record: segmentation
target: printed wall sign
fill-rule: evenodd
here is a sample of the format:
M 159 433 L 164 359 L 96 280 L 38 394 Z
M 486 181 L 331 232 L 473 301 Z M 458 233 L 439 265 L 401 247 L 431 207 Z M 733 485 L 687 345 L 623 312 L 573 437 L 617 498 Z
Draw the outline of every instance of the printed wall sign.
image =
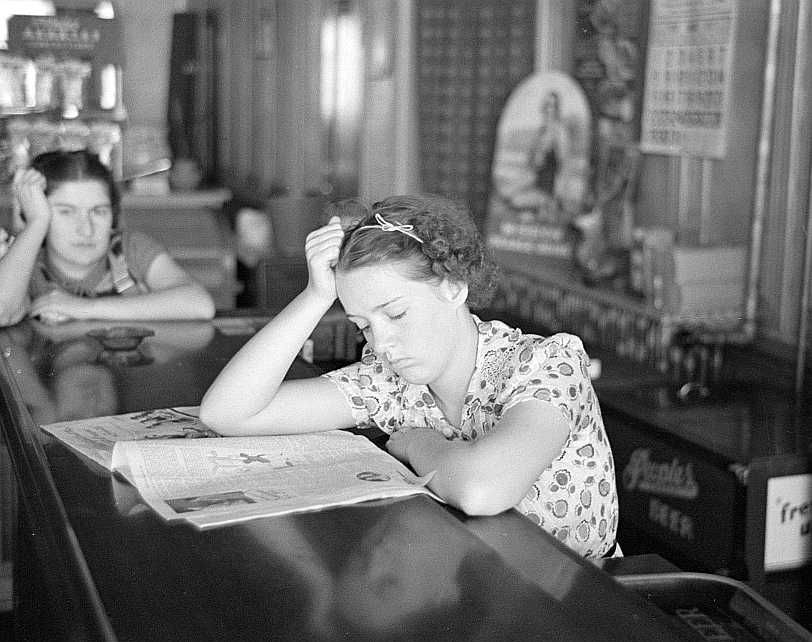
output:
M 121 45 L 120 25 L 117 20 L 100 18 L 92 14 L 72 13 L 53 16 L 38 16 L 16 15 L 11 17 L 8 22 L 8 46 L 10 51 L 34 58 L 40 56 L 52 56 L 58 59 L 66 58 L 88 60 L 98 65 L 113 64 L 123 65 L 124 57 Z
M 737 0 L 693 0 L 689 2 L 674 2 L 670 0 L 653 0 L 651 4 L 642 124 L 641 147 L 644 152 L 717 158 L 725 156 L 732 64 L 734 52 Z

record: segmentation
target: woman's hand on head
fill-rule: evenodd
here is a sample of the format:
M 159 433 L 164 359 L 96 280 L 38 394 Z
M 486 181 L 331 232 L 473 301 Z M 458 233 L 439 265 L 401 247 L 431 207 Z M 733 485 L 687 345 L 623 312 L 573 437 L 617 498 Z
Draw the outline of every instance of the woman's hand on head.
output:
M 339 251 L 344 234 L 339 217 L 333 216 L 327 224 L 308 234 L 305 245 L 305 252 L 308 264 L 309 278 L 307 288 L 318 297 L 333 302 L 336 296 L 335 274 L 334 269 L 339 255 Z
M 48 225 L 51 219 L 51 209 L 45 193 L 46 185 L 46 179 L 39 171 L 32 169 L 26 169 L 17 172 L 13 182 L 15 196 L 22 213 L 22 219 L 14 222 L 14 226 L 21 228 L 37 223 Z

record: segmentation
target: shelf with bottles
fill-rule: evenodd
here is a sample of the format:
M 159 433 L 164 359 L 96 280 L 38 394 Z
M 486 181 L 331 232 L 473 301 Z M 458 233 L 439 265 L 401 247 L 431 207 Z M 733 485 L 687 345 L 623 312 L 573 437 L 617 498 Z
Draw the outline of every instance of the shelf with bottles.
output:
M 104 120 L 122 122 L 128 117 L 122 99 L 122 69 L 120 65 L 109 63 L 97 69 L 91 62 L 75 59 L 59 60 L 50 55 L 28 57 L 0 50 L 0 117 L 23 116 L 40 116 L 56 120 L 61 119 Z
M 121 144 L 123 123 L 126 119 L 122 90 L 122 71 L 124 60 L 120 45 L 121 41 L 120 24 L 115 17 L 103 18 L 88 10 L 57 10 L 54 16 L 14 15 L 8 19 L 8 50 L 0 50 L 0 189 L 8 185 L 16 169 L 26 166 L 36 154 L 57 149 L 91 149 L 110 167 L 117 178 L 122 178 Z
M 607 287 L 584 284 L 575 268 L 568 260 L 553 261 L 541 256 L 529 261 L 526 254 L 496 250 L 495 256 L 502 275 L 499 288 L 491 306 L 492 311 L 506 314 L 543 329 L 547 332 L 566 331 L 579 335 L 587 344 L 606 349 L 622 357 L 652 366 L 665 373 L 673 366 L 675 348 L 681 337 L 689 336 L 692 342 L 712 347 L 735 343 L 748 343 L 751 338 L 743 318 L 741 308 L 708 310 L 704 315 L 697 310 L 687 313 L 668 307 L 658 308 L 653 301 Z
M 35 156 L 41 153 L 58 149 L 73 150 L 86 148 L 96 153 L 105 164 L 111 168 L 116 179 L 120 179 L 122 175 L 121 147 L 122 143 L 122 126 L 118 123 L 101 119 L 53 119 L 44 114 L 0 116 L 0 185 L 9 184 L 17 168 L 26 167 Z
M 122 73 L 124 58 L 120 45 L 121 41 L 120 25 L 116 17 L 102 18 L 90 11 L 74 10 L 57 10 L 55 15 L 42 16 L 28 15 L 13 15 L 8 20 L 8 50 L 0 50 L 0 114 L 19 115 L 54 112 L 54 116 L 64 119 L 102 119 L 120 122 L 126 118 L 122 94 Z

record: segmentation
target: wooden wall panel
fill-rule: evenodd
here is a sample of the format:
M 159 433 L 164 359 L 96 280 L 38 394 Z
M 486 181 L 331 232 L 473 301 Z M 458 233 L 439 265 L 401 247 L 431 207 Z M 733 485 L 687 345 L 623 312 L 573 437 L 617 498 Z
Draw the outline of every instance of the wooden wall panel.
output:
M 396 40 L 401 34 L 396 32 L 397 16 L 396 0 L 380 0 L 373 3 L 361 3 L 360 7 L 365 37 L 365 49 L 373 53 L 367 57 L 365 68 L 364 123 L 360 144 L 359 193 L 372 202 L 379 200 L 392 194 L 395 181 L 397 155 L 386 145 L 381 145 L 380 141 L 392 140 L 396 125 L 397 110 L 396 97 Z
M 322 145 L 322 128 L 320 114 L 320 68 L 321 62 L 320 31 L 324 8 L 322 0 L 278 0 L 277 6 L 280 59 L 278 70 L 276 126 L 278 147 L 276 174 L 282 184 L 294 194 L 301 194 L 319 187 L 325 169 Z
M 800 319 L 801 289 L 805 236 L 808 232 L 810 202 L 810 121 L 809 100 L 812 83 L 810 75 L 810 31 L 812 27 L 812 10 L 805 0 L 784 0 L 781 4 L 781 29 L 777 70 L 776 115 L 771 133 L 772 153 L 769 189 L 770 197 L 762 256 L 758 327 L 760 336 L 769 342 L 792 345 L 797 343 Z
M 754 192 L 758 139 L 760 121 L 769 3 L 762 0 L 749 0 L 738 4 L 739 17 L 736 36 L 735 69 L 733 76 L 733 88 L 729 110 L 730 129 L 727 140 L 727 157 L 722 161 L 709 161 L 711 170 L 707 187 L 709 194 L 708 210 L 704 212 L 701 241 L 709 244 L 732 243 L 749 243 L 750 222 L 754 204 Z
M 780 309 L 782 334 L 789 333 L 794 334 L 798 331 L 802 273 L 801 267 L 805 243 L 805 233 L 808 221 L 809 203 L 810 133 L 810 66 L 809 62 L 810 50 L 809 41 L 812 25 L 809 2 L 798 5 L 798 13 L 792 22 L 797 25 L 794 40 L 795 63 L 793 67 L 792 94 L 786 97 L 790 104 L 791 124 L 787 149 L 788 165 L 791 170 L 786 174 L 785 191 L 787 196 L 785 229 L 783 234 L 786 262 L 782 287 L 782 299 Z
M 253 147 L 263 141 L 255 141 L 252 136 L 253 92 L 253 27 L 255 15 L 256 1 L 250 0 L 246 3 L 233 3 L 229 5 L 232 29 L 231 57 L 228 78 L 231 99 L 229 108 L 224 115 L 230 121 L 231 137 L 231 148 L 232 180 L 245 180 L 252 174 Z
M 262 144 L 251 144 L 251 167 L 247 177 L 248 182 L 259 190 L 267 191 L 276 179 L 275 170 L 277 166 L 278 140 L 276 133 L 276 119 L 278 92 L 279 51 L 278 42 L 278 17 L 276 4 L 272 2 L 264 2 L 253 0 L 252 40 L 251 64 L 252 70 L 252 108 L 249 138 Z
M 775 73 L 777 87 L 782 89 L 776 99 L 770 144 L 771 154 L 769 188 L 762 251 L 761 272 L 759 281 L 758 330 L 762 336 L 773 338 L 780 336 L 781 315 L 780 306 L 785 258 L 783 232 L 786 227 L 786 192 L 781 186 L 791 171 L 787 146 L 792 124 L 791 103 L 786 96 L 791 95 L 795 50 L 793 31 L 790 20 L 797 15 L 792 6 L 785 5 L 779 39 L 779 48 Z
M 231 75 L 234 56 L 233 45 L 235 38 L 234 30 L 235 26 L 230 3 L 226 0 L 187 0 L 187 11 L 202 12 L 210 9 L 216 12 L 218 31 L 214 45 L 216 53 L 217 67 L 215 71 L 215 80 L 217 84 L 218 136 L 218 150 L 217 159 L 219 174 L 218 179 L 226 185 L 235 173 L 232 150 L 234 145 L 233 136 L 233 124 L 231 114 L 233 100 Z
M 647 227 L 662 226 L 674 229 L 678 229 L 680 171 L 679 158 L 663 156 L 645 156 L 641 166 L 640 185 L 638 201 L 636 205 L 635 225 Z
M 324 0 L 247 0 L 240 2 L 225 0 L 189 0 L 188 11 L 214 9 L 219 13 L 218 75 L 220 92 L 220 155 L 221 181 L 241 195 L 262 201 L 273 189 L 284 188 L 297 195 L 319 187 L 323 171 L 322 137 L 319 112 L 320 27 Z

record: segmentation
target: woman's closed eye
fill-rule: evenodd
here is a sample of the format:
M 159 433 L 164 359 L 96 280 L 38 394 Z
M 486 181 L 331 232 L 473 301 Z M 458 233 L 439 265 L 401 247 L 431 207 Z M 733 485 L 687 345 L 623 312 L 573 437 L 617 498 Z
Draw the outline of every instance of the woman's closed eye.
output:
M 84 209 L 66 205 L 54 205 L 54 212 L 60 215 L 73 217 L 78 216 L 85 211 Z M 107 205 L 99 205 L 88 209 L 87 212 L 90 216 L 100 218 L 106 218 L 112 216 L 112 207 Z
M 91 215 L 102 218 L 106 218 L 112 216 L 112 207 L 105 205 L 101 205 L 95 207 L 90 210 Z

